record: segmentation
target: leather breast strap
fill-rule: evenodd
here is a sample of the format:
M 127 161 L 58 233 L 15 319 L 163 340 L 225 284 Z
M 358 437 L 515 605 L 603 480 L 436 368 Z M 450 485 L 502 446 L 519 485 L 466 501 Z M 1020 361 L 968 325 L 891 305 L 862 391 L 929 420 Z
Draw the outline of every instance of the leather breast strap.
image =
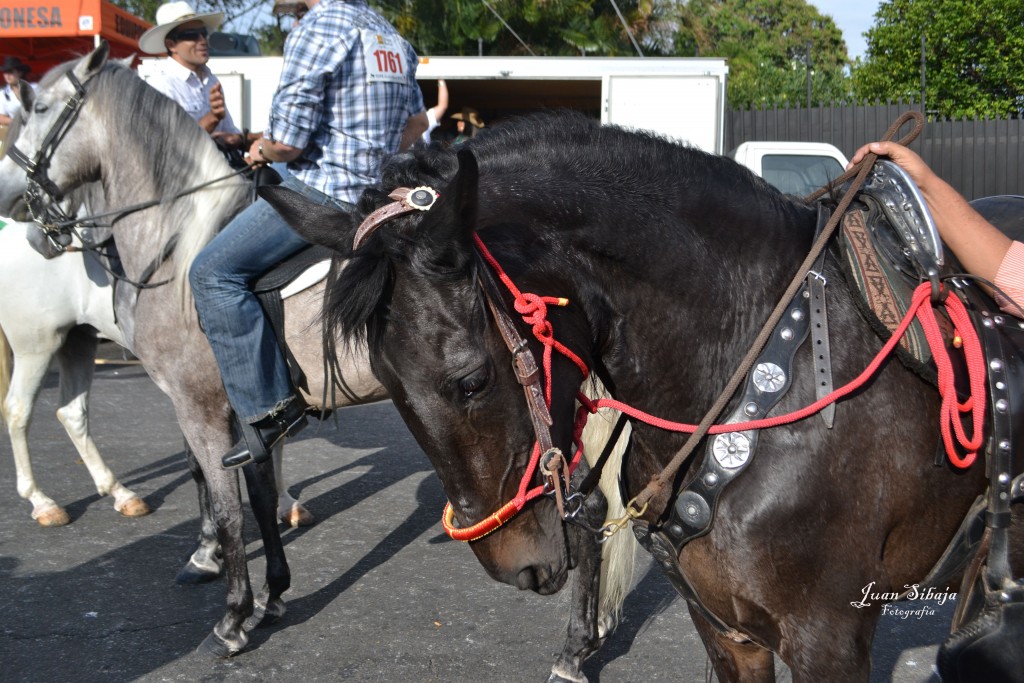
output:
M 757 642 L 728 625 L 704 605 L 683 572 L 679 558 L 685 544 L 711 531 L 720 497 L 726 486 L 746 470 L 754 456 L 759 434 L 756 430 L 720 434 L 709 439 L 703 460 L 695 475 L 686 483 L 669 509 L 667 521 L 659 527 L 635 520 L 633 530 L 641 546 L 653 555 L 675 589 L 719 632 L 737 642 Z M 745 389 L 736 407 L 724 422 L 733 423 L 764 418 L 786 393 L 792 382 L 794 356 L 807 337 L 812 325 L 822 325 L 827 340 L 827 324 L 817 317 L 812 318 L 811 285 L 825 286 L 819 280 L 826 251 L 822 251 L 811 272 L 788 306 L 786 314 L 776 327 L 746 380 Z M 818 351 L 814 350 L 816 375 L 826 372 L 830 375 L 830 368 L 818 361 Z M 820 309 L 824 309 L 822 292 Z

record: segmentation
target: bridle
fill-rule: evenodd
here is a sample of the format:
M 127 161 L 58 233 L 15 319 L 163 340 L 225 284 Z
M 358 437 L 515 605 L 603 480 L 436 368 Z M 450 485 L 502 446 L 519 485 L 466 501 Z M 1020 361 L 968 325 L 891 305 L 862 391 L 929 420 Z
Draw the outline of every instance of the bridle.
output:
M 31 159 L 14 143 L 9 147 L 8 154 L 14 162 L 26 172 L 27 184 L 25 199 L 34 222 L 42 226 L 52 240 L 51 231 L 55 231 L 58 224 L 74 221 L 61 207 L 60 203 L 65 197 L 63 190 L 49 177 L 48 171 L 56 150 L 77 119 L 85 102 L 86 91 L 82 82 L 70 70 L 65 73 L 75 91 L 67 101 L 56 121 L 46 135 L 36 155 Z
M 48 131 L 35 156 L 31 158 L 12 142 L 6 154 L 26 173 L 27 185 L 24 197 L 33 221 L 42 229 L 56 253 L 67 251 L 71 242 L 71 233 L 82 227 L 112 227 L 119 220 L 133 213 L 177 199 L 201 189 L 244 173 L 246 169 L 234 170 L 228 174 L 179 191 L 170 198 L 148 200 L 123 208 L 84 217 L 68 214 L 60 204 L 67 195 L 49 176 L 48 172 L 56 150 L 77 120 L 85 103 L 87 93 L 85 86 L 91 78 L 81 82 L 71 69 L 65 73 L 74 90 L 57 119 Z M 150 283 L 149 279 L 159 267 L 173 253 L 177 240 L 173 236 L 162 249 L 156 260 L 149 264 L 138 282 L 130 280 L 116 271 L 105 267 L 111 276 L 141 289 L 162 286 L 171 280 Z M 109 225 L 100 225 L 95 221 L 110 218 Z M 78 235 L 83 244 L 88 243 Z
M 551 433 L 552 421 L 542 380 L 541 369 L 525 338 L 520 334 L 508 313 L 497 302 L 499 289 L 490 268 L 481 268 L 478 282 L 502 338 L 512 357 L 512 365 L 518 382 L 523 389 L 536 440 L 530 459 L 516 496 L 487 518 L 469 527 L 455 527 L 454 510 L 450 502 L 446 504 L 442 522 L 446 533 L 455 540 L 466 541 L 476 540 L 494 531 L 521 511 L 527 502 L 545 494 L 553 494 L 560 513 L 564 519 L 564 500 L 569 488 L 569 480 L 583 452 L 576 429 L 577 452 L 570 463 L 559 448 L 555 446 Z M 377 209 L 366 217 L 357 229 L 353 242 L 353 249 L 358 249 L 372 233 L 384 223 L 396 217 L 416 211 L 428 211 L 440 196 L 434 189 L 425 187 L 398 188 L 388 195 L 394 201 Z M 585 380 L 588 371 L 582 361 L 564 346 L 554 342 L 560 352 L 569 356 L 582 369 Z M 531 487 L 538 465 L 543 476 L 543 485 Z M 567 305 L 567 300 L 551 298 L 541 304 Z M 490 256 L 482 242 L 476 237 L 477 247 L 485 258 Z

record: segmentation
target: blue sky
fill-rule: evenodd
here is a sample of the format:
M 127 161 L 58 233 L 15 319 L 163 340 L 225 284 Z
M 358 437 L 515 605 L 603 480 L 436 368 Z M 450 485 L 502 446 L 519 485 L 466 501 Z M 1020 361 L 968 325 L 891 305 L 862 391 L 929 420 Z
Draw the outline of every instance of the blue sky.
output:
M 874 15 L 880 4 L 879 0 L 810 0 L 810 4 L 814 5 L 824 15 L 830 16 L 842 32 L 847 45 L 849 55 L 852 60 L 863 56 L 866 49 L 866 43 L 862 34 L 874 25 Z

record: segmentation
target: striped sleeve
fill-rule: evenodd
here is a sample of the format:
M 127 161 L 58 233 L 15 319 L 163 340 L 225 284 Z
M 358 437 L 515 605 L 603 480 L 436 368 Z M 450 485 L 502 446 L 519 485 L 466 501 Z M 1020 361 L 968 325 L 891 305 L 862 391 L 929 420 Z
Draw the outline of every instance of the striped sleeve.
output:
M 1015 240 L 1004 257 L 996 275 L 994 283 L 1006 296 L 996 292 L 996 301 L 1003 311 L 1013 315 L 1020 316 L 1021 312 L 1013 303 L 1024 309 L 1024 244 Z

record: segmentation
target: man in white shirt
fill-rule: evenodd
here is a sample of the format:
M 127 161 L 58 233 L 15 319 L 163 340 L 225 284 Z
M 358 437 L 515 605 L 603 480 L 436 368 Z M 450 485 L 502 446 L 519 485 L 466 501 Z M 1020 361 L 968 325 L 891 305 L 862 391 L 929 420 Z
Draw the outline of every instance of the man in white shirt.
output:
M 206 65 L 209 59 L 208 34 L 220 26 L 224 16 L 220 12 L 198 15 L 186 1 L 167 2 L 159 7 L 156 14 L 157 24 L 139 38 L 140 50 L 150 54 L 167 54 L 169 59 L 161 60 L 158 67 L 149 77 L 147 83 L 177 102 L 222 146 L 237 147 L 241 142 L 241 132 L 234 123 L 226 108 L 221 83 Z

